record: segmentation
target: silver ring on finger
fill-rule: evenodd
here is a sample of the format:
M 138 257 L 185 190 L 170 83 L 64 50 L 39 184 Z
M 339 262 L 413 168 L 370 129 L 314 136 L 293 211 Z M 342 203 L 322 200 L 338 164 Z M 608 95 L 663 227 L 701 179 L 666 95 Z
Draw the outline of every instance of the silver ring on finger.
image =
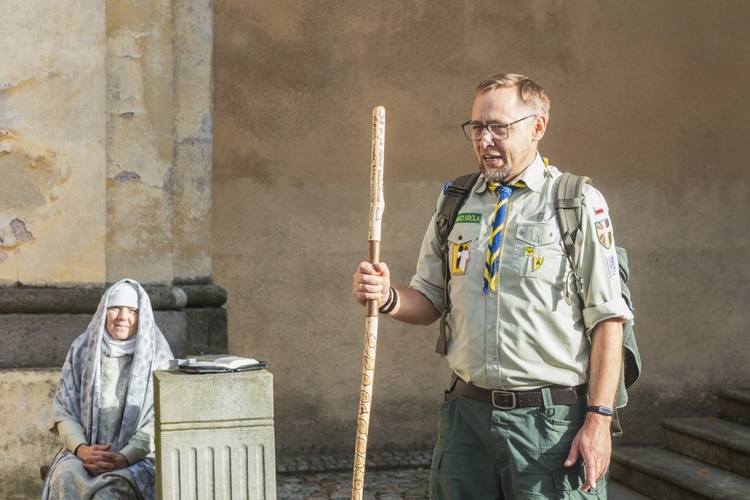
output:
M 360 291 L 363 291 L 364 283 L 360 283 L 359 287 Z

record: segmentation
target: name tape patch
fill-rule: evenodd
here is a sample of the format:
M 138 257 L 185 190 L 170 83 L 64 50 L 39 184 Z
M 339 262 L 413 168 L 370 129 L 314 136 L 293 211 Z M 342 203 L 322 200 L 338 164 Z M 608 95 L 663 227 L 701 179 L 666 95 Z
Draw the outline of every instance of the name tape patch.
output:
M 472 223 L 477 224 L 481 222 L 482 217 L 482 213 L 459 213 L 455 219 L 455 223 Z

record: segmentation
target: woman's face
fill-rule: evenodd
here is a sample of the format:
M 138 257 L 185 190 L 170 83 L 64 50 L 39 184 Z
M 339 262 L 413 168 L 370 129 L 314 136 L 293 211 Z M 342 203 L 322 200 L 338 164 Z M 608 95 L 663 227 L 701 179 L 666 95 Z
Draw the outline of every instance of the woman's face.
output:
M 115 306 L 107 308 L 106 321 L 106 328 L 112 337 L 119 340 L 125 340 L 135 335 L 138 328 L 138 310 L 124 306 Z

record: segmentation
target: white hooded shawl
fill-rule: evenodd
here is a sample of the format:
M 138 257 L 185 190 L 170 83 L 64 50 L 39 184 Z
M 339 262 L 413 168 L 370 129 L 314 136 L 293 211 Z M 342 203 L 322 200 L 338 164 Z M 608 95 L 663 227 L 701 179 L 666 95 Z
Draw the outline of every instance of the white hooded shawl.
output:
M 107 290 L 101 299 L 98 308 L 85 332 L 74 341 L 69 350 L 54 399 L 54 423 L 51 431 L 56 432 L 55 424 L 63 420 L 75 420 L 83 427 L 88 445 L 98 436 L 99 414 L 100 361 L 107 306 L 111 293 L 121 284 L 127 282 L 137 287 L 139 308 L 137 339 L 131 367 L 124 412 L 119 434 L 110 451 L 119 452 L 135 433 L 154 420 L 153 389 L 153 370 L 167 369 L 169 360 L 173 358 L 169 345 L 155 322 L 149 297 L 143 288 L 133 280 L 125 279 L 116 283 Z M 146 499 L 155 497 L 154 462 L 151 455 L 124 468 Z M 57 465 L 63 461 L 78 458 L 64 446 L 55 457 L 48 473 L 42 499 L 48 499 L 50 480 Z

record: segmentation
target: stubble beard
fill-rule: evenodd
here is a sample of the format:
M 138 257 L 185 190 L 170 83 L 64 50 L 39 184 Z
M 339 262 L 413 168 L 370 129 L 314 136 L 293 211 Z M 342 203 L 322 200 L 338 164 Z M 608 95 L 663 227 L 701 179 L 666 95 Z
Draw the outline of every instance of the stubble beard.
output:
M 512 178 L 510 168 L 507 164 L 500 168 L 490 169 L 486 168 L 480 161 L 479 167 L 486 180 L 496 183 L 500 184 L 504 184 Z

